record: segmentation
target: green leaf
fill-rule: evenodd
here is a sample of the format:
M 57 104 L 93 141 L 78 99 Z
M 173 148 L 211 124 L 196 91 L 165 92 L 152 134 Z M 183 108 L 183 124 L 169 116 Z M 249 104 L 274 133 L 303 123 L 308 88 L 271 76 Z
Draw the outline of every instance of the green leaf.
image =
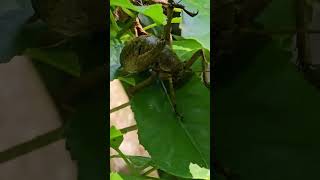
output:
M 111 172 L 110 175 L 110 180 L 123 180 L 123 179 L 119 174 L 115 172 Z
M 186 61 L 190 59 L 193 54 L 198 50 L 202 48 L 204 49 L 205 53 L 206 60 L 210 62 L 210 54 L 209 50 L 202 47 L 202 46 L 197 40 L 193 39 L 180 39 L 182 40 L 174 41 L 173 42 L 172 47 L 175 52 L 182 61 Z M 197 61 L 193 64 L 192 69 L 197 72 L 201 72 L 202 71 L 202 67 L 201 62 L 202 60 L 200 56 Z
M 205 168 L 201 168 L 200 166 L 196 164 L 190 163 L 189 168 L 193 178 L 196 179 L 210 179 L 210 170 Z
M 123 140 L 123 135 L 120 130 L 119 130 L 114 126 L 113 125 L 110 129 L 110 146 L 115 149 L 118 149 L 121 144 Z
M 136 168 L 142 170 L 147 167 L 150 166 L 157 167 L 155 163 L 153 163 L 152 159 L 150 157 L 136 156 L 127 156 L 128 158 L 135 167 Z
M 204 167 L 209 168 L 210 154 L 210 105 L 209 90 L 200 82 L 198 78 L 193 77 L 189 82 L 179 89 L 176 90 L 176 99 L 178 111 L 185 117 L 182 123 L 176 117 L 172 109 L 169 101 L 160 84 L 156 83 L 148 87 L 146 87 L 134 96 L 131 101 L 131 106 L 134 113 L 138 128 L 139 139 L 141 143 L 150 154 L 154 163 L 161 169 L 171 174 L 181 177 L 192 178 L 189 168 L 190 162 L 196 163 Z
M 124 180 L 146 180 L 151 178 L 146 178 L 141 176 L 127 175 L 128 174 L 119 173 L 123 179 Z
M 319 116 L 320 94 L 318 90 L 305 79 L 305 75 L 295 67 L 291 61 L 292 53 L 278 48 L 276 42 L 270 42 L 263 50 L 259 52 L 252 63 L 248 64 L 244 71 L 238 74 L 236 79 L 225 86 L 220 86 L 215 89 L 215 115 L 216 155 L 223 164 L 232 171 L 239 174 L 242 179 L 253 180 L 288 179 L 292 180 L 309 179 L 319 178 L 319 174 L 315 171 L 318 167 L 320 145 L 319 140 L 320 133 L 318 128 L 320 125 Z M 238 61 L 245 61 L 248 59 L 242 59 L 239 57 Z M 229 71 L 226 67 L 225 71 Z
M 51 49 L 28 48 L 24 53 L 35 61 L 36 61 L 50 65 L 56 68 L 76 77 L 80 77 L 80 65 L 78 60 L 78 56 L 73 52 L 64 48 L 49 48 Z
M 128 84 L 135 86 L 133 85 L 137 84 L 135 83 L 135 79 L 131 77 L 118 77 L 119 80 L 127 83 Z
M 120 55 L 121 51 L 124 46 L 124 44 L 119 41 L 115 40 L 111 40 L 110 43 L 110 81 L 114 79 L 115 77 L 116 72 L 121 65 L 120 64 Z
M 166 17 L 163 13 L 162 5 L 158 4 L 146 6 L 136 6 L 132 4 L 129 0 L 110 0 L 110 5 L 113 6 L 118 6 L 124 8 L 130 9 L 143 14 L 151 18 L 155 23 L 160 24 L 164 24 L 166 19 Z
M 105 117 L 106 111 L 105 94 L 97 93 L 93 93 L 89 96 L 86 96 L 86 98 L 82 98 L 80 102 L 75 106 L 76 112 L 67 120 L 66 131 L 66 145 L 68 149 L 73 160 L 77 163 L 78 167 L 78 180 L 96 180 L 105 179 L 107 176 L 107 161 L 106 148 L 108 148 L 106 137 L 108 136 L 107 130 L 108 124 L 106 124 Z
M 296 18 L 295 11 L 295 1 L 289 0 L 272 0 L 267 7 L 256 19 L 256 21 L 262 23 L 265 27 L 267 29 L 290 28 L 295 28 L 295 16 Z
M 192 0 L 183 0 L 181 3 L 185 5 L 186 9 L 195 11 L 196 12 L 197 9 L 199 11 L 198 15 L 194 17 L 190 17 L 189 15 L 184 12 L 182 14 L 182 21 L 180 25 L 181 31 L 181 35 L 186 38 L 190 38 L 195 39 L 200 42 L 203 47 L 209 49 L 210 51 L 210 1 L 206 0 L 200 0 L 196 1 Z

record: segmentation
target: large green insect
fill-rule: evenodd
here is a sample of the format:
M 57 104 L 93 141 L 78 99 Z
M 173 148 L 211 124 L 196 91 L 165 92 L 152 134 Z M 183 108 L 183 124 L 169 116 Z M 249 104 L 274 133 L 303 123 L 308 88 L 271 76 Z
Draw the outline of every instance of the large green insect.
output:
M 172 103 L 174 112 L 180 117 L 183 117 L 177 112 L 174 89 L 178 86 L 182 84 L 192 77 L 193 73 L 191 67 L 198 58 L 202 56 L 202 70 L 205 71 L 207 66 L 204 51 L 201 49 L 194 53 L 190 59 L 186 61 L 181 61 L 176 54 L 171 48 L 171 23 L 173 11 L 173 8 L 177 7 L 182 9 L 191 16 L 197 15 L 197 13 L 192 13 L 188 11 L 181 5 L 170 0 L 167 9 L 167 23 L 164 28 L 164 35 L 161 39 L 151 35 L 143 35 L 135 38 L 128 42 L 122 50 L 120 57 L 121 69 L 123 73 L 131 74 L 146 71 L 150 71 L 150 77 L 134 86 L 127 89 L 128 94 L 132 95 L 139 90 L 149 85 L 158 78 L 165 81 L 168 81 L 169 91 L 170 98 Z M 206 85 L 208 86 L 206 73 L 203 73 L 203 78 Z

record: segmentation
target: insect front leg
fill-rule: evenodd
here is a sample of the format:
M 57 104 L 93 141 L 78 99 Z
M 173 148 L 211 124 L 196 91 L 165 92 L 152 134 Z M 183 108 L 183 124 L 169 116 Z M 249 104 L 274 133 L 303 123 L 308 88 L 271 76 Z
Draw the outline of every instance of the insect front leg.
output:
M 181 120 L 183 119 L 183 117 L 177 110 L 176 100 L 174 87 L 173 84 L 173 80 L 171 75 L 168 79 L 169 83 L 169 91 L 171 103 L 172 103 L 173 109 L 178 118 Z
M 172 0 L 167 1 L 169 2 L 169 6 L 167 8 L 167 23 L 164 27 L 164 34 L 163 38 L 166 42 L 167 44 L 171 46 L 172 39 L 171 34 L 172 24 L 171 22 L 173 18 L 173 14 L 174 12 L 173 10 L 174 8 L 172 4 L 175 2 Z
M 210 88 L 210 85 L 206 71 L 207 71 L 207 61 L 205 56 L 204 51 L 203 49 L 200 49 L 194 53 L 190 59 L 186 61 L 184 65 L 184 69 L 188 69 L 191 68 L 191 67 L 200 56 L 201 58 L 202 67 L 202 71 L 203 75 L 202 73 L 204 83 L 206 87 Z
M 127 89 L 127 93 L 129 97 L 133 96 L 134 94 L 145 87 L 150 85 L 156 78 L 157 77 L 157 73 L 153 71 L 151 71 L 151 75 L 148 78 L 132 87 L 131 87 Z

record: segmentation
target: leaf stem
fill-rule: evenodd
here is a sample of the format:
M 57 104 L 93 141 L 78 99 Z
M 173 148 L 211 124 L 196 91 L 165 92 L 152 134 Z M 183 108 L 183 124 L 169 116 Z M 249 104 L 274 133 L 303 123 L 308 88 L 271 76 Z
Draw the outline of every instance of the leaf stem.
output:
M 143 30 L 147 30 L 152 28 L 158 25 L 156 23 L 152 23 L 154 24 L 151 24 L 143 28 Z
M 116 152 L 118 152 L 119 156 L 123 159 L 132 173 L 136 175 L 140 175 L 139 174 L 131 163 L 128 159 L 125 154 L 123 154 L 119 148 L 115 148 Z

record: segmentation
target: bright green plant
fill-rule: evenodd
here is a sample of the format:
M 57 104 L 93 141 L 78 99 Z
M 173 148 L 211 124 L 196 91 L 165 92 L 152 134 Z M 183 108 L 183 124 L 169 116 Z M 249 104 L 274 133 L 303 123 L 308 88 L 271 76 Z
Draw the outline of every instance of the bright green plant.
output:
M 151 156 L 151 158 L 133 157 L 127 156 L 122 153 L 119 148 L 111 143 L 111 147 L 117 151 L 120 155 L 112 158 L 123 158 L 131 171 L 132 176 L 144 178 L 150 171 L 143 173 L 141 168 L 137 168 L 137 162 L 142 163 L 144 168 L 151 166 L 151 170 L 158 170 L 169 176 L 174 176 L 180 178 L 208 179 L 208 169 L 210 169 L 210 98 L 209 90 L 203 84 L 198 74 L 180 88 L 176 90 L 176 102 L 184 118 L 182 122 L 172 113 L 172 109 L 168 96 L 160 81 L 156 81 L 152 84 L 142 89 L 131 98 L 129 103 L 133 111 L 137 125 L 139 140 Z M 124 23 L 116 19 L 114 14 L 117 9 L 121 8 L 130 17 L 131 21 L 138 17 L 144 29 L 149 33 L 157 36 L 161 36 L 166 17 L 162 9 L 160 4 L 140 6 L 135 6 L 128 0 L 111 0 L 110 19 L 110 26 L 111 30 L 110 39 L 110 64 L 110 80 L 117 78 L 121 80 L 126 89 L 128 82 L 131 86 L 141 79 L 143 75 L 140 75 L 128 78 L 119 76 L 116 72 L 120 66 L 120 54 L 125 42 L 135 37 L 134 34 L 130 31 L 133 27 L 126 29 L 130 24 L 130 19 Z M 208 41 L 210 38 L 209 17 L 209 1 L 204 0 L 195 2 L 186 0 L 182 2 L 186 8 L 194 11 L 199 10 L 199 14 L 192 20 L 182 11 L 182 18 L 176 17 L 171 23 L 180 23 L 181 34 L 174 35 L 172 47 L 181 60 L 186 60 L 191 57 L 193 53 L 200 49 L 205 50 L 207 59 L 209 58 L 210 45 Z M 110 131 L 112 137 L 118 137 L 110 140 L 118 145 L 121 135 L 121 130 L 116 130 L 113 126 Z M 199 61 L 192 67 L 196 73 L 201 71 L 201 62 Z M 192 27 L 197 27 L 201 28 L 201 33 L 199 33 Z M 202 6 L 206 3 L 208 6 Z

